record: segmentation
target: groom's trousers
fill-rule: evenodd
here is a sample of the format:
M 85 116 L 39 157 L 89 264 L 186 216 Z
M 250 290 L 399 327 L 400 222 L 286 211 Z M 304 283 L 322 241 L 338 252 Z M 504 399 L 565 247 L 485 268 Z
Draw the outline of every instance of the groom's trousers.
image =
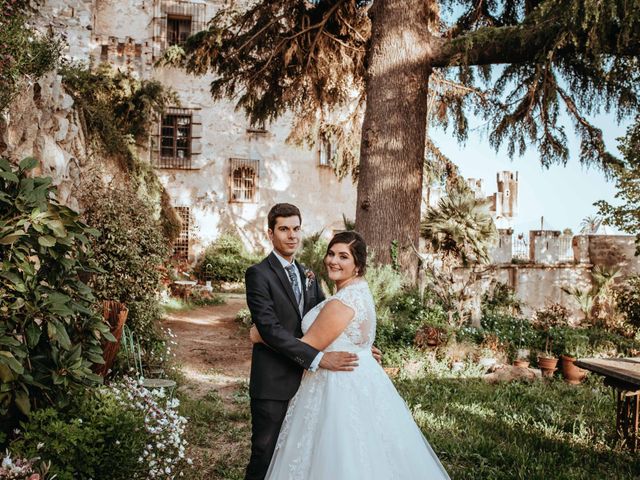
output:
M 252 430 L 251 449 L 251 457 L 246 471 L 245 480 L 263 480 L 267 472 L 276 444 L 281 426 L 283 422 L 289 401 L 257 399 L 251 399 Z

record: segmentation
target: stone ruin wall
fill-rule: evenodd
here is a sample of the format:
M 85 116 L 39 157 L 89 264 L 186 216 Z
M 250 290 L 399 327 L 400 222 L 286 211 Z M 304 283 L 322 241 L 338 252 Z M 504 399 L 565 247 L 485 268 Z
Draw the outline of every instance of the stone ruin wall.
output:
M 622 281 L 629 276 L 640 274 L 640 257 L 635 256 L 635 235 L 577 235 L 568 239 L 556 231 L 532 231 L 530 237 L 529 258 L 512 263 L 512 230 L 502 230 L 497 244 L 491 254 L 493 269 L 477 287 L 479 292 L 487 288 L 491 278 L 511 286 L 525 305 L 525 315 L 530 317 L 534 311 L 551 303 L 560 303 L 569 309 L 574 319 L 579 319 L 583 317 L 574 298 L 561 290 L 562 287 L 574 287 L 584 290 L 592 288 L 591 272 L 595 266 L 621 270 L 621 274 L 618 281 Z M 466 270 L 461 270 L 462 275 L 468 274 Z M 572 249 L 566 250 L 568 244 Z

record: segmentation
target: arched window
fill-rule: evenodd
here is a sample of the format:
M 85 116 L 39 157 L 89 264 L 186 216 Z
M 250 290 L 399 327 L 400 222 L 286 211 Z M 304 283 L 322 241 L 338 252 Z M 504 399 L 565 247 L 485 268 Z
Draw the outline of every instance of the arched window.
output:
M 257 202 L 257 197 L 258 160 L 236 159 L 231 159 L 230 166 L 230 202 Z

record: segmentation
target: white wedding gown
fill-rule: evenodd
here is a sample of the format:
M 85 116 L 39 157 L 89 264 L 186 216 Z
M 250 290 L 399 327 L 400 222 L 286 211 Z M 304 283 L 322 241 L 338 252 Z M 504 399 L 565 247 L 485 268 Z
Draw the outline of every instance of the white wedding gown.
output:
M 373 299 L 365 280 L 359 280 L 342 289 L 306 314 L 302 322 L 303 333 L 307 331 L 326 302 L 337 299 L 354 310 L 355 316 L 345 330 L 325 351 L 345 351 L 358 353 L 360 365 L 352 372 L 334 372 L 323 369 L 305 373 L 298 391 L 289 405 L 266 478 L 272 480 L 430 480 L 450 479 L 448 475 L 414 421 L 408 408 L 382 368 L 371 355 L 371 348 L 375 336 L 376 318 Z

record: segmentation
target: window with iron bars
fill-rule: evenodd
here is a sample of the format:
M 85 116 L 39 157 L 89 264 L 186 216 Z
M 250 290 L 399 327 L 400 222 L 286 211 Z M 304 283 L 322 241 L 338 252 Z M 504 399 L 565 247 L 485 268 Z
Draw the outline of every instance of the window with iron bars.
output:
M 173 208 L 179 216 L 181 221 L 181 226 L 179 234 L 174 243 L 173 252 L 173 256 L 180 259 L 188 260 L 189 254 L 191 224 L 190 207 L 181 206 Z
M 191 34 L 192 28 L 192 20 L 191 16 L 173 15 L 169 14 L 167 17 L 167 46 L 179 45 L 183 45 Z
M 153 36 L 154 40 L 152 53 L 154 61 L 161 58 L 165 49 L 173 45 L 182 45 L 188 37 L 195 33 L 205 29 L 206 25 L 207 11 L 207 2 L 195 2 L 187 0 L 153 0 Z
M 318 166 L 324 166 L 329 167 L 331 164 L 331 160 L 335 152 L 335 146 L 333 142 L 328 138 L 324 135 L 322 135 L 319 140 L 319 159 Z
M 230 193 L 230 202 L 236 203 L 249 203 L 257 201 L 257 197 L 258 161 L 254 160 L 231 158 L 230 161 L 230 175 L 229 179 Z
M 177 169 L 183 169 L 187 170 L 196 168 L 192 162 L 202 153 L 201 137 L 202 133 L 202 121 L 199 108 L 168 107 L 162 117 L 158 122 L 156 133 L 152 136 L 151 147 L 152 162 L 156 168 Z

